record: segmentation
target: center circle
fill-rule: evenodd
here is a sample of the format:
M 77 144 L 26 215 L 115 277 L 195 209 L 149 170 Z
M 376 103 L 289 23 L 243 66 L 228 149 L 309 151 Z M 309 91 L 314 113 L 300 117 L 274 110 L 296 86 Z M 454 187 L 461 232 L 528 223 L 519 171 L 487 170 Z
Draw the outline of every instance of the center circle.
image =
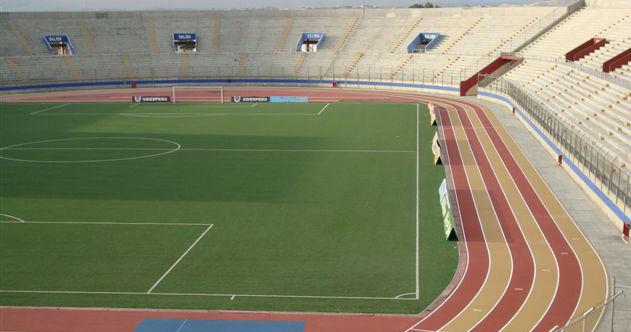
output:
M 155 138 L 135 137 L 80 137 L 78 138 L 68 138 L 44 140 L 14 144 L 0 148 L 0 159 L 21 162 L 44 163 L 89 163 L 133 160 L 160 156 L 172 153 L 181 149 L 181 144 L 168 140 Z

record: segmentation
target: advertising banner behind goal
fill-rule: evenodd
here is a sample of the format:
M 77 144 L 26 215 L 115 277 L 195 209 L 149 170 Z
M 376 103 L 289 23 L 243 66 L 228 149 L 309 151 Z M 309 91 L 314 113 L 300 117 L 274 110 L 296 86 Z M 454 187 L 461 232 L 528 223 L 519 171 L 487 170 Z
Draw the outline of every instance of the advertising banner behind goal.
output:
M 133 96 L 132 98 L 132 102 L 135 103 L 167 103 L 171 102 L 171 97 L 169 96 Z
M 262 102 L 269 102 L 271 97 L 267 96 L 231 96 L 231 101 L 235 103 L 246 102 L 257 102 L 255 103 Z

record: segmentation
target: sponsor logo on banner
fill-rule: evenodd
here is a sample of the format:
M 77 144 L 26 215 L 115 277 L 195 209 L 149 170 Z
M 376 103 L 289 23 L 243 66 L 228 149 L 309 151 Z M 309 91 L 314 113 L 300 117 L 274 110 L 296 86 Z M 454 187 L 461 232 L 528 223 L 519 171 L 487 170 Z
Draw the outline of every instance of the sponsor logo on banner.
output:
M 292 103 L 309 102 L 309 98 L 305 96 L 271 96 L 270 98 L 270 102 L 275 102 Z
M 455 224 L 452 213 L 451 207 L 448 196 L 448 191 L 447 186 L 446 179 L 443 179 L 440 185 L 439 190 L 440 203 L 443 216 L 443 221 L 445 237 L 448 240 L 457 240 L 457 235 L 455 229 Z
M 243 102 L 269 102 L 271 97 L 267 96 L 231 96 L 231 101 L 236 103 Z
M 171 102 L 171 97 L 169 96 L 133 96 L 132 98 L 132 102 L 137 103 L 147 102 L 151 103 L 170 102 Z

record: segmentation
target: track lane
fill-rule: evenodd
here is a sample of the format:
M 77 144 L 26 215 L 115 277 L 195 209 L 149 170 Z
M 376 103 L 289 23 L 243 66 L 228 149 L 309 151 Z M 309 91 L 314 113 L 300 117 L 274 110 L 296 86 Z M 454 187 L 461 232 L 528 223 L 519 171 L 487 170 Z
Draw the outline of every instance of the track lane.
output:
M 519 148 L 508 132 L 493 113 L 481 109 L 475 111 L 481 119 L 486 122 L 487 131 L 495 132 L 496 145 L 506 145 L 505 149 L 516 162 L 523 166 L 522 170 L 530 185 L 535 188 L 539 198 L 544 204 L 548 212 L 553 215 L 557 225 L 571 246 L 576 256 L 581 269 L 582 281 L 579 300 L 571 319 L 580 318 L 583 313 L 603 302 L 606 298 L 609 291 L 608 287 L 607 272 L 602 261 L 585 236 L 575 223 L 541 176 Z M 586 326 L 587 331 L 593 330 L 604 313 L 604 309 L 599 309 L 587 319 Z M 568 331 L 581 331 L 583 327 L 579 324 L 566 330 Z M 548 321 L 554 318 L 547 318 Z
M 531 251 L 534 259 L 535 267 L 532 287 L 525 299 L 520 299 L 521 305 L 514 311 L 516 302 L 510 301 L 510 297 L 505 297 L 494 311 L 508 311 L 512 312 L 510 320 L 503 325 L 493 318 L 495 314 L 491 313 L 489 319 L 475 327 L 476 331 L 495 331 L 500 330 L 506 326 L 506 331 L 516 331 L 520 329 L 528 330 L 533 327 L 537 319 L 532 317 L 542 317 L 551 302 L 557 286 L 558 278 L 558 268 L 551 249 L 526 203 L 524 198 L 511 177 L 506 166 L 502 161 L 490 137 L 483 128 L 478 118 L 472 114 L 468 113 L 474 129 L 487 157 L 493 172 L 500 181 L 500 186 L 507 196 L 511 197 L 510 204 L 515 214 L 519 216 L 518 222 L 523 233 L 528 240 L 527 244 Z M 523 313 L 520 316 L 527 319 L 515 319 L 517 312 Z
M 531 211 L 535 215 L 540 226 L 553 249 L 554 254 L 559 265 L 559 283 L 554 297 L 550 306 L 543 317 L 538 321 L 533 330 L 538 331 L 548 331 L 556 326 L 564 326 L 574 313 L 581 292 L 582 282 L 580 265 L 571 247 L 560 230 L 557 226 L 553 217 L 546 208 L 534 189 L 530 184 L 520 165 L 512 157 L 506 145 L 502 142 L 490 123 L 483 120 L 484 127 L 494 140 L 495 146 L 524 197 Z M 482 109 L 476 105 L 471 105 L 477 114 L 483 114 Z
M 469 189 L 469 185 L 452 126 L 449 118 L 441 109 L 439 116 L 440 127 L 443 133 L 447 154 L 447 160 L 450 167 L 451 180 L 454 186 L 460 216 L 468 254 L 469 263 L 466 271 L 459 283 L 446 300 L 436 309 L 406 330 L 425 330 L 434 331 L 440 328 L 464 309 L 476 295 L 486 279 L 489 267 L 489 255 L 485 239 L 477 212 L 472 193 Z
M 534 281 L 534 260 L 527 242 L 518 223 L 529 216 L 520 214 L 516 216 L 500 183 L 501 180 L 505 185 L 510 181 L 509 177 L 498 177 L 493 169 L 491 160 L 483 147 L 482 143 L 477 134 L 478 129 L 470 120 L 467 113 L 463 107 L 458 107 L 457 111 L 465 132 L 467 140 L 473 150 L 476 162 L 484 179 L 488 191 L 499 218 L 514 260 L 512 275 L 507 291 L 503 294 L 494 308 L 488 311 L 488 315 L 474 327 L 471 331 L 498 331 L 509 322 L 525 301 L 530 291 Z M 520 196 L 513 196 L 514 200 Z
M 467 139 L 463 125 L 457 114 L 458 105 L 451 103 L 447 107 L 449 111 L 441 111 L 441 117 L 449 116 L 456 139 L 456 144 L 460 152 L 466 175 L 470 186 L 469 190 L 473 192 L 474 201 L 483 229 L 489 250 L 491 259 L 489 276 L 476 295 L 465 309 L 440 329 L 447 331 L 466 331 L 483 319 L 486 315 L 497 303 L 508 287 L 513 271 L 513 257 L 501 225 L 504 211 L 498 209 L 494 202 L 490 191 L 476 161 L 475 153 Z

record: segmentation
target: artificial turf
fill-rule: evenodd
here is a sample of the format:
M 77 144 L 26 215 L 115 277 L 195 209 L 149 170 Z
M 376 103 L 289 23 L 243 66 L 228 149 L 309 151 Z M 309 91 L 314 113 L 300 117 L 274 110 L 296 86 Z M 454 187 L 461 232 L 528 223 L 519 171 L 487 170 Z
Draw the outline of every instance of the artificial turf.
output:
M 408 103 L 368 104 L 334 103 L 282 104 L 176 104 L 131 106 L 123 103 L 94 103 L 60 104 L 0 104 L 0 184 L 0 213 L 42 223 L 21 223 L 5 215 L 0 232 L 0 305 L 23 305 L 227 309 L 252 310 L 417 313 L 437 297 L 452 278 L 458 259 L 455 244 L 444 239 L 437 189 L 445 173 L 442 167 L 432 165 L 431 140 L 436 128 L 429 126 L 426 106 L 420 105 L 419 146 L 419 299 L 393 299 L 399 295 L 416 292 L 416 211 L 417 105 Z M 159 279 L 210 225 L 214 225 L 156 286 Z M 124 225 L 107 223 L 171 223 L 176 225 Z M 58 293 L 6 292 L 11 291 L 62 291 Z

